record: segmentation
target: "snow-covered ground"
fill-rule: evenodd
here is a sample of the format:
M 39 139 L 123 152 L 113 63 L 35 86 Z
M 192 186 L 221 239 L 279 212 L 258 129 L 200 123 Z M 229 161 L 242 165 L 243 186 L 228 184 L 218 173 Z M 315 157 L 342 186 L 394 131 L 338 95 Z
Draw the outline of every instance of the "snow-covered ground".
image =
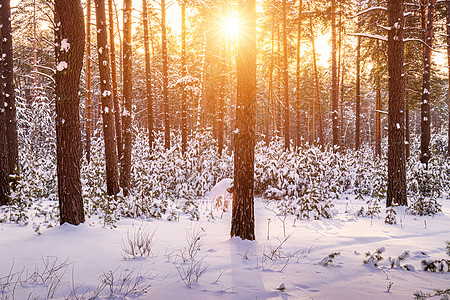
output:
M 450 200 L 442 200 L 443 213 L 432 217 L 416 217 L 399 211 L 396 225 L 384 224 L 384 214 L 375 219 L 356 217 L 355 212 L 366 203 L 350 195 L 335 202 L 338 213 L 333 219 L 311 220 L 296 220 L 292 217 L 280 218 L 273 213 L 274 203 L 268 204 L 262 199 L 255 199 L 256 241 L 243 241 L 238 238 L 229 238 L 231 212 L 215 208 L 212 221 L 205 216 L 211 213 L 211 203 L 206 200 L 201 207 L 205 215 L 198 222 L 181 217 L 180 221 L 122 219 L 116 223 L 116 228 L 104 228 L 98 220 L 90 219 L 81 226 L 64 225 L 51 228 L 39 228 L 38 235 L 31 225 L 26 227 L 10 224 L 0 224 L 0 299 L 44 299 L 51 297 L 58 299 L 87 299 L 99 293 L 99 298 L 133 298 L 137 296 L 141 299 L 391 299 L 412 299 L 415 291 L 433 293 L 434 289 L 450 289 L 450 273 L 435 273 L 423 271 L 421 265 L 423 259 L 439 260 L 448 259 L 445 241 L 450 239 Z M 146 235 L 143 241 L 151 242 L 144 256 L 126 254 L 128 241 Z M 372 254 L 380 247 L 384 252 L 378 266 L 363 263 L 368 251 Z M 416 270 L 407 270 L 398 266 L 391 268 L 389 258 L 397 259 L 407 250 L 410 256 L 400 262 L 401 266 L 410 265 Z

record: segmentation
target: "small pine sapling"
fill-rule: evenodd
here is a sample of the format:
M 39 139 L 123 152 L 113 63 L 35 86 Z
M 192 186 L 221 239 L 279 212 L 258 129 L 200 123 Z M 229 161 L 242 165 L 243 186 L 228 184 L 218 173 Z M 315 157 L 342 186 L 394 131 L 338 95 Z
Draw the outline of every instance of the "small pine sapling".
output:
M 385 248 L 383 247 L 379 248 L 378 248 L 373 254 L 369 251 L 365 253 L 366 257 L 363 261 L 364 264 L 373 265 L 371 266 L 378 267 L 379 262 L 385 258 L 382 257 L 382 253 L 385 252 Z
M 338 256 L 340 256 L 340 252 L 334 252 L 328 255 L 324 258 L 323 258 L 321 262 L 324 266 L 328 266 L 328 265 L 333 263 L 334 259 Z
M 392 206 L 388 207 L 386 211 L 385 224 L 388 224 L 393 225 L 397 224 L 397 220 L 396 217 L 397 213 L 395 207 L 398 205 L 394 203 Z

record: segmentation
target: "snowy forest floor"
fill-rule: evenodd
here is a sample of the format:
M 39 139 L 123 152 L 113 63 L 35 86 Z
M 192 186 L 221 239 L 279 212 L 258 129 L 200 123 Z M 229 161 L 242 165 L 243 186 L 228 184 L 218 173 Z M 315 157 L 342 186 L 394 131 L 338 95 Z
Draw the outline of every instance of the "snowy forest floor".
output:
M 423 271 L 421 260 L 448 260 L 445 240 L 450 241 L 450 201 L 445 196 L 439 200 L 443 212 L 431 217 L 420 217 L 407 214 L 397 207 L 397 225 L 385 225 L 385 212 L 374 218 L 357 217 L 356 212 L 366 202 L 351 195 L 345 195 L 335 202 L 337 213 L 332 219 L 310 220 L 298 220 L 292 216 L 279 218 L 274 212 L 275 204 L 261 199 L 255 199 L 256 241 L 251 242 L 229 237 L 231 218 L 231 211 L 213 210 L 214 219 L 203 217 L 198 221 L 191 221 L 184 215 L 177 221 L 146 219 L 120 219 L 114 228 L 105 228 L 95 216 L 88 219 L 86 223 L 76 227 L 67 224 L 50 228 L 39 228 L 6 223 L 0 224 L 0 299 L 87 299 L 97 296 L 101 299 L 125 299 L 138 297 L 144 299 L 412 299 L 417 291 L 434 294 L 436 289 L 450 289 L 450 273 Z M 199 207 L 202 214 L 211 216 L 211 203 L 207 200 Z M 43 202 L 44 209 L 51 209 L 55 202 Z M 131 251 L 129 244 L 140 241 L 144 242 Z M 403 260 L 397 259 L 408 250 L 410 255 Z M 34 216 L 30 223 L 40 221 Z M 367 252 L 374 256 L 368 260 Z

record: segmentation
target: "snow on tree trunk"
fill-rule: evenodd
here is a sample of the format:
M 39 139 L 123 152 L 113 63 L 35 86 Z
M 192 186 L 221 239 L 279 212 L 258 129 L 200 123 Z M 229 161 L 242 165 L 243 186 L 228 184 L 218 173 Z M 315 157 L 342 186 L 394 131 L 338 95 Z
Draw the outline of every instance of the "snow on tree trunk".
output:
M 406 184 L 406 162 L 404 136 L 405 135 L 404 126 L 405 119 L 404 116 L 404 95 L 405 89 L 403 73 L 404 52 L 403 35 L 403 0 L 390 0 L 388 3 L 388 25 L 391 29 L 388 34 L 388 61 L 389 83 L 389 99 L 388 154 L 388 181 L 387 200 L 386 205 L 388 207 L 395 203 L 401 205 L 407 205 Z
M 182 34 L 181 32 L 182 38 L 181 65 L 181 71 L 183 80 L 182 89 L 182 108 L 181 115 L 182 113 L 181 122 L 182 146 L 182 152 L 185 153 L 187 146 L 187 107 L 186 78 L 187 74 L 186 57 L 186 5 L 185 0 L 182 0 L 181 10 Z M 219 153 L 221 149 L 220 140 L 219 143 Z
M 359 150 L 360 148 L 360 135 L 361 127 L 360 129 L 361 119 L 361 100 L 360 81 L 361 77 L 360 66 L 361 57 L 360 53 L 361 45 L 361 37 L 359 36 L 357 37 L 356 56 L 356 85 L 355 89 L 356 93 L 356 106 L 355 113 L 356 117 L 355 130 L 355 150 Z
M 105 4 L 105 0 L 95 0 L 97 31 L 97 44 L 100 78 L 101 100 L 102 107 L 103 129 L 105 146 L 106 168 L 106 175 L 107 191 L 108 195 L 115 195 L 119 192 L 118 173 L 118 166 L 117 151 L 115 129 L 115 122 L 113 112 L 113 103 L 110 80 L 110 73 L 109 54 L 107 36 Z
M 244 239 L 255 240 L 254 225 L 254 163 L 255 133 L 256 78 L 256 5 L 255 0 L 239 0 L 238 4 L 241 30 L 238 43 L 237 72 L 237 92 L 236 115 L 235 146 L 234 169 L 234 190 L 232 214 L 231 237 L 236 236 Z
M 92 123 L 92 79 L 91 56 L 91 0 L 87 0 L 86 9 L 86 61 L 86 87 L 87 91 L 86 106 L 86 143 L 85 147 L 86 155 L 86 159 L 88 163 L 90 162 L 91 152 L 91 145 Z
M 80 162 L 82 154 L 81 143 L 81 132 L 79 114 L 79 90 L 81 69 L 83 64 L 84 44 L 85 40 L 83 11 L 80 0 L 55 0 L 55 40 L 55 50 L 57 70 L 55 76 L 56 86 L 55 90 L 56 98 L 56 123 L 57 145 L 57 161 L 58 193 L 60 209 L 60 224 L 66 223 L 77 225 L 85 221 L 80 176 Z
M 428 166 L 428 162 L 431 156 L 429 149 L 429 145 L 431 137 L 431 132 L 430 128 L 431 126 L 430 103 L 430 87 L 431 67 L 432 39 L 433 21 L 435 0 L 429 0 L 427 10 L 427 19 L 425 27 L 425 44 L 423 48 L 423 87 L 422 92 L 421 115 L 421 144 L 420 161 Z
M 6 110 L 6 120 L 8 149 L 8 168 L 9 174 L 12 174 L 18 166 L 18 144 L 17 121 L 16 115 L 15 94 L 14 80 L 13 61 L 12 31 L 11 24 L 11 15 L 10 0 L 1 1 L 0 14 L 1 37 L 2 39 L 1 48 L 3 68 L 2 76 L 3 78 L 3 83 L 4 101 L 7 105 Z
M 121 159 L 120 185 L 122 188 L 125 196 L 127 196 L 130 188 L 131 168 L 132 133 L 131 115 L 132 111 L 132 18 L 131 13 L 132 9 L 131 4 L 132 0 L 124 0 L 124 12 L 123 16 L 124 20 L 124 25 L 123 29 L 124 33 L 123 52 L 123 84 L 124 108 L 122 116 L 122 120 L 124 143 L 123 153 Z
M 117 82 L 117 73 L 115 48 L 114 25 L 114 19 L 113 0 L 108 0 L 109 23 L 110 45 L 110 53 L 111 73 L 112 89 L 112 93 L 114 108 L 115 123 L 115 127 L 117 149 L 117 153 L 119 160 L 122 156 L 123 148 L 122 136 L 121 115 Z
M 336 30 L 336 0 L 331 0 L 331 23 L 332 45 L 332 51 L 331 55 L 332 61 L 331 71 L 332 75 L 331 91 L 332 113 L 331 115 L 332 119 L 333 147 L 335 152 L 339 144 L 339 137 L 338 102 L 338 84 L 337 63 L 337 59 Z
M 8 148 L 7 131 L 6 122 L 6 108 L 3 103 L 5 103 L 2 89 L 3 85 L 0 83 L 0 205 L 7 205 L 8 196 L 10 192 L 9 181 L 8 154 L 7 150 Z M 0 74 L 2 73 L 3 65 L 0 61 Z

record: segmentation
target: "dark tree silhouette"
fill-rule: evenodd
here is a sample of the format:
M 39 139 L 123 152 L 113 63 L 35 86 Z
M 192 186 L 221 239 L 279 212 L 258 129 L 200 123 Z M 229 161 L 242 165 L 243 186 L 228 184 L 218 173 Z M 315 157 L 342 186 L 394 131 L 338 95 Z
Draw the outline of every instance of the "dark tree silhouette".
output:
M 121 159 L 120 186 L 122 187 L 124 195 L 127 196 L 130 188 L 131 166 L 132 135 L 131 121 L 132 107 L 132 17 L 131 19 L 132 4 L 132 0 L 124 0 L 124 25 L 123 29 L 124 33 L 123 50 L 123 85 L 124 107 L 122 117 L 123 135 L 124 139 L 123 148 Z
M 143 13 L 144 41 L 145 63 L 146 89 L 147 99 L 147 122 L 148 132 L 149 144 L 150 150 L 153 146 L 154 137 L 153 128 L 153 106 L 152 89 L 151 66 L 150 53 L 149 38 L 148 17 L 148 13 L 147 0 L 143 0 L 142 3 L 143 10 L 142 15 Z
M 117 150 L 117 154 L 119 159 L 122 157 L 123 149 L 122 135 L 122 131 L 120 113 L 119 97 L 117 83 L 117 73 L 115 47 L 114 24 L 114 19 L 113 0 L 108 0 L 109 24 L 110 46 L 110 54 L 111 72 L 112 90 L 112 94 L 114 106 L 115 126 Z
M 4 103 L 6 103 L 6 123 L 8 147 L 8 168 L 9 174 L 13 174 L 14 170 L 18 167 L 18 146 L 17 123 L 15 98 L 14 75 L 12 38 L 11 17 L 11 13 L 10 0 L 1 0 L 0 15 L 1 35 L 2 40 L 1 47 L 3 70 L 2 75 L 3 83 Z
M 60 209 L 60 220 L 61 224 L 65 222 L 76 225 L 83 223 L 85 219 L 83 206 L 80 176 L 80 161 L 82 156 L 79 111 L 79 89 L 81 69 L 83 64 L 84 45 L 85 41 L 83 11 L 80 0 L 55 0 L 55 24 L 60 24 L 55 29 L 55 50 L 57 71 L 55 76 L 56 86 L 56 118 L 57 152 L 58 193 Z
M 422 18 L 423 22 L 422 26 L 425 31 L 424 39 L 425 43 L 423 47 L 423 87 L 422 92 L 421 115 L 421 146 L 420 161 L 428 167 L 428 163 L 431 156 L 429 149 L 429 145 L 431 137 L 431 130 L 430 97 L 431 57 L 432 49 L 433 23 L 435 0 L 428 0 L 427 15 L 425 22 L 425 7 L 421 3 L 421 8 L 424 13 Z
M 390 0 L 388 3 L 388 26 L 393 29 L 388 32 L 388 61 L 389 83 L 389 123 L 388 130 L 389 134 L 388 139 L 388 185 L 386 206 L 388 207 L 394 204 L 403 205 L 407 205 L 406 182 L 406 161 L 404 137 L 405 135 L 404 125 L 405 121 L 404 111 L 405 107 L 404 97 L 405 89 L 403 73 L 404 54 L 403 33 L 403 0 Z
M 234 166 L 234 190 L 232 214 L 231 236 L 237 236 L 243 239 L 255 240 L 254 225 L 254 162 L 255 132 L 256 79 L 256 5 L 255 0 L 239 0 L 238 5 L 240 22 L 240 33 L 238 43 L 237 72 L 237 90 L 236 113 L 235 147 Z
M 105 0 L 95 0 L 96 19 L 97 27 L 97 43 L 100 79 L 101 98 L 103 125 L 103 133 L 105 145 L 106 171 L 106 175 L 107 191 L 108 195 L 115 195 L 119 192 L 118 173 L 118 166 L 117 151 L 115 131 L 115 122 L 113 113 L 114 111 L 110 80 L 110 70 L 106 21 Z
M 8 196 L 10 192 L 9 183 L 8 155 L 7 154 L 8 145 L 7 142 L 6 112 L 6 108 L 4 105 L 4 100 L 2 86 L 0 79 L 0 205 L 6 205 L 8 201 Z M 3 65 L 0 61 L 0 74 L 2 73 Z

